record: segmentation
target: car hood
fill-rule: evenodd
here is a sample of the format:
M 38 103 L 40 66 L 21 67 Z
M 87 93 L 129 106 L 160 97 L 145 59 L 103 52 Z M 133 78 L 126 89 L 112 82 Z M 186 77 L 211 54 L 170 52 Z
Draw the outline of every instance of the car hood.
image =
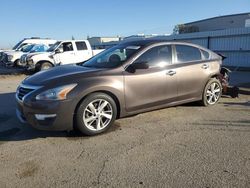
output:
M 21 55 L 25 53 L 21 51 L 20 51 L 10 51 L 5 53 L 8 55 L 14 55 L 12 56 Z
M 30 58 L 34 56 L 41 55 L 49 55 L 47 56 L 51 55 L 51 52 L 34 52 L 32 53 L 28 53 L 27 57 L 31 57 Z
M 41 86 L 45 85 L 49 83 L 50 84 L 54 83 L 55 84 L 59 83 L 63 81 L 68 82 L 74 82 L 74 80 L 76 80 L 85 76 L 92 76 L 94 75 L 99 71 L 104 69 L 89 68 L 81 66 L 75 65 L 63 65 L 65 66 L 60 66 L 44 71 L 39 72 L 27 78 L 22 82 L 24 85 Z
M 1 50 L 0 52 L 5 53 L 11 52 L 15 52 L 15 50 Z

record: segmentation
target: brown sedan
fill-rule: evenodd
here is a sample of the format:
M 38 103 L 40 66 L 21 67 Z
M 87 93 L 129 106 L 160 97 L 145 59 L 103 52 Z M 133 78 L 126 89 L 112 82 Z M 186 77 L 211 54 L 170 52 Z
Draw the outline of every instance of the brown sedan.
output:
M 208 106 L 216 104 L 220 98 L 222 90 L 221 85 L 217 78 L 220 72 L 221 58 L 211 51 L 200 46 L 192 44 L 180 42 L 168 42 L 157 40 L 143 40 L 130 42 L 120 44 L 103 52 L 84 63 L 80 65 L 68 66 L 59 66 L 43 72 L 38 73 L 24 80 L 18 88 L 16 93 L 16 97 L 18 105 L 17 110 L 17 115 L 22 122 L 27 122 L 36 128 L 44 130 L 70 130 L 76 128 L 86 135 L 94 135 L 106 131 L 113 123 L 115 119 L 122 118 L 144 112 L 195 101 L 200 101 L 203 105 Z

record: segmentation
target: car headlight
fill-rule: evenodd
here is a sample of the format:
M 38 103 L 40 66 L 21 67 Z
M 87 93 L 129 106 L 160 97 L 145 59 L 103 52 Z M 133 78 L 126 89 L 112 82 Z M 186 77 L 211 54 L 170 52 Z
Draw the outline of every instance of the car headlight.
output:
M 66 99 L 68 93 L 72 90 L 78 85 L 76 84 L 69 84 L 71 85 L 66 85 L 51 89 L 48 90 L 36 96 L 36 100 L 62 100 Z
M 10 61 L 14 58 L 13 57 L 12 55 L 8 55 L 8 61 Z

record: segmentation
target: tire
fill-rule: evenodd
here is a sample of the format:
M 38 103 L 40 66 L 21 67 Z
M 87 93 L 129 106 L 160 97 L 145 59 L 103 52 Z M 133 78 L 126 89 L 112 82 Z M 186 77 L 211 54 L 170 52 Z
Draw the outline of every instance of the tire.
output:
M 117 115 L 117 107 L 115 102 L 109 95 L 102 93 L 93 93 L 85 98 L 81 103 L 77 110 L 76 117 L 75 116 L 76 123 L 76 127 L 79 131 L 85 135 L 91 136 L 96 135 L 102 133 L 106 131 L 111 127 L 115 120 Z
M 13 67 L 19 67 L 20 65 L 20 59 L 18 59 L 14 62 Z
M 215 78 L 211 78 L 207 83 L 204 89 L 201 103 L 205 106 L 212 106 L 218 103 L 219 100 L 222 94 L 222 86 L 219 80 Z
M 50 63 L 48 62 L 44 62 L 42 63 L 41 64 L 39 70 L 42 71 L 47 70 L 53 67 L 54 66 Z

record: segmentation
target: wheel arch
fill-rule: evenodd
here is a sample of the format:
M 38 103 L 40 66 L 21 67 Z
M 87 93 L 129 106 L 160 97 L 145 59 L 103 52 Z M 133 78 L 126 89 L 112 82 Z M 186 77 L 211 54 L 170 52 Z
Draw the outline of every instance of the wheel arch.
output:
M 218 73 L 210 75 L 210 78 L 208 80 L 212 78 L 214 78 L 218 79 L 220 74 Z
M 113 99 L 116 104 L 117 110 L 117 114 L 116 119 L 119 119 L 120 117 L 121 109 L 121 105 L 119 100 L 117 96 L 112 92 L 105 90 L 95 90 L 97 91 L 93 91 L 87 94 L 82 97 L 81 98 L 77 103 L 77 104 L 74 110 L 73 121 L 73 126 L 75 123 L 75 119 L 77 111 L 80 105 L 85 98 L 92 94 L 97 93 L 103 93 L 109 96 Z
M 14 62 L 15 66 L 19 60 L 20 62 L 20 58 L 17 58 Z

